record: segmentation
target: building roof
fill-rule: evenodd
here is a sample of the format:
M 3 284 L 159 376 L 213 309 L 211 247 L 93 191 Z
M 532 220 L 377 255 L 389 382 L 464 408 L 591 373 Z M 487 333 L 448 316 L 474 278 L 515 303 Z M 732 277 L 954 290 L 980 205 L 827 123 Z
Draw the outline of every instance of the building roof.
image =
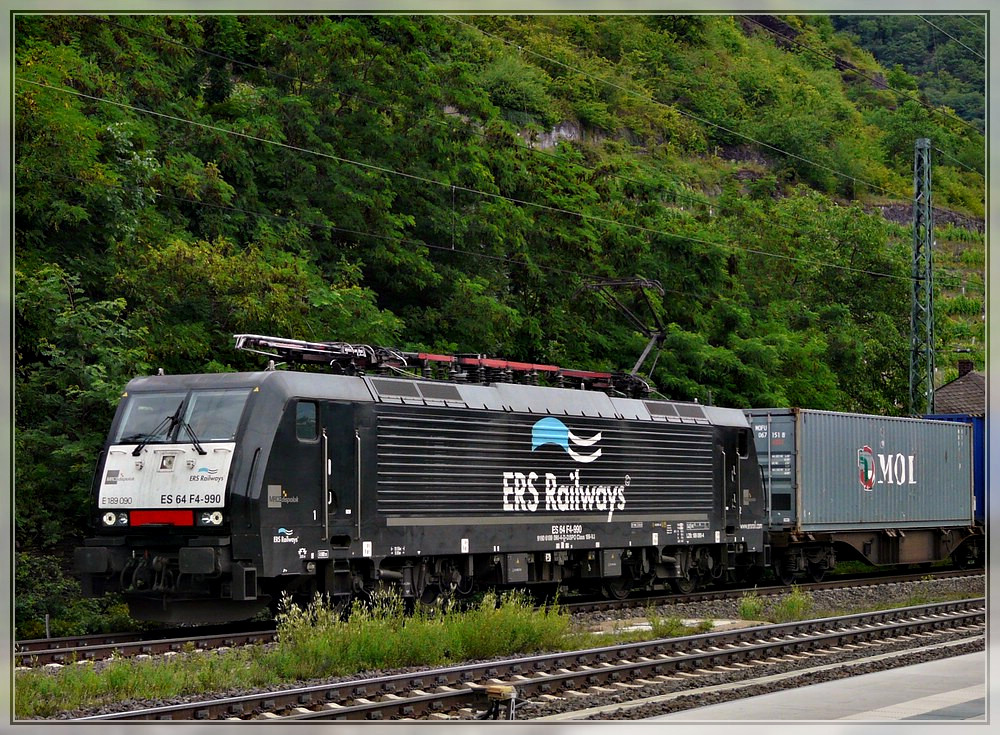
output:
M 934 413 L 950 413 L 976 415 L 980 416 L 985 415 L 986 396 L 985 385 L 985 375 L 980 372 L 973 370 L 934 391 Z

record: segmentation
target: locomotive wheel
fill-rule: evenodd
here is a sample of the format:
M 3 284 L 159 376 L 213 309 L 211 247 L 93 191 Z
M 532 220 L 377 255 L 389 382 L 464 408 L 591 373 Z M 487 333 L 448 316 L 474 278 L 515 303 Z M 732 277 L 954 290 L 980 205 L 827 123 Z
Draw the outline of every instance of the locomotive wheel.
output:
M 684 594 L 691 594 L 696 588 L 698 583 L 697 576 L 693 574 L 689 574 L 689 576 L 681 578 L 674 578 L 670 580 L 672 585 L 677 593 Z
M 627 598 L 631 590 L 631 580 L 624 576 L 619 577 L 613 578 L 604 583 L 602 589 L 604 596 L 608 599 L 619 600 L 623 600 Z
M 782 585 L 789 586 L 793 584 L 796 576 L 794 571 L 786 568 L 779 563 L 774 565 L 774 572 L 777 579 Z
M 419 604 L 426 609 L 431 609 L 436 607 L 443 602 L 446 596 L 442 592 L 440 588 L 437 584 L 429 584 L 424 589 L 418 600 Z
M 824 579 L 826 571 L 821 565 L 813 563 L 809 563 L 807 567 L 807 573 L 810 580 L 817 583 L 820 582 Z

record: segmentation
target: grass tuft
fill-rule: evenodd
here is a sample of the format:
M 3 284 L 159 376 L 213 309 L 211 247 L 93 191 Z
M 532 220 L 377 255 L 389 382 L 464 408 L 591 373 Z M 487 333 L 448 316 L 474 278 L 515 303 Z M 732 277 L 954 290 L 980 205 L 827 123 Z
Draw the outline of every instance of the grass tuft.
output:
M 809 594 L 804 592 L 797 586 L 792 585 L 792 591 L 773 604 L 769 612 L 769 619 L 775 623 L 782 623 L 805 619 L 813 606 L 813 599 Z
M 739 617 L 744 620 L 759 621 L 764 619 L 764 614 L 767 607 L 767 601 L 759 596 L 756 590 L 750 590 L 743 593 L 739 602 Z
M 149 660 L 117 659 L 96 668 L 92 663 L 68 666 L 57 671 L 33 670 L 17 674 L 15 709 L 17 720 L 50 717 L 64 710 L 93 707 L 130 699 L 165 698 L 254 686 L 266 686 L 337 675 L 349 675 L 368 670 L 423 665 L 441 665 L 464 660 L 560 649 L 569 630 L 570 617 L 557 605 L 536 612 L 524 593 L 486 594 L 479 605 L 464 613 L 448 608 L 418 609 L 413 616 L 404 615 L 404 601 L 395 592 L 378 592 L 368 604 L 356 603 L 346 621 L 318 594 L 305 608 L 283 598 L 277 618 L 277 643 L 273 646 L 252 646 L 216 654 L 210 653 Z

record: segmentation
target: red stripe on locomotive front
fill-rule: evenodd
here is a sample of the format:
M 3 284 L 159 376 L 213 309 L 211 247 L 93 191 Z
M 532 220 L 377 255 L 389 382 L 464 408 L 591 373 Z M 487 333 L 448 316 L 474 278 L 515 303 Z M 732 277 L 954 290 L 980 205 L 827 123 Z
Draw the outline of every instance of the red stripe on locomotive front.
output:
M 130 522 L 131 526 L 154 525 L 194 526 L 194 515 L 192 510 L 136 510 L 130 512 Z

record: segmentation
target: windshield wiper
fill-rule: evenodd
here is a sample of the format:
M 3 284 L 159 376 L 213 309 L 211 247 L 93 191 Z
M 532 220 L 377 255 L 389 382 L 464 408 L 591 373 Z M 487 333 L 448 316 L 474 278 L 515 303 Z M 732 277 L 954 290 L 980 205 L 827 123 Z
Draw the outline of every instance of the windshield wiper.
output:
M 132 456 L 139 456 L 143 448 L 154 438 L 161 434 L 168 436 L 175 426 L 180 420 L 180 414 L 183 403 L 183 399 L 172 416 L 168 416 L 155 427 L 135 448 L 132 452 Z
M 187 431 L 191 438 L 195 449 L 199 455 L 206 455 L 207 451 L 203 449 L 195 433 L 190 425 L 187 421 L 181 421 L 181 427 Z

